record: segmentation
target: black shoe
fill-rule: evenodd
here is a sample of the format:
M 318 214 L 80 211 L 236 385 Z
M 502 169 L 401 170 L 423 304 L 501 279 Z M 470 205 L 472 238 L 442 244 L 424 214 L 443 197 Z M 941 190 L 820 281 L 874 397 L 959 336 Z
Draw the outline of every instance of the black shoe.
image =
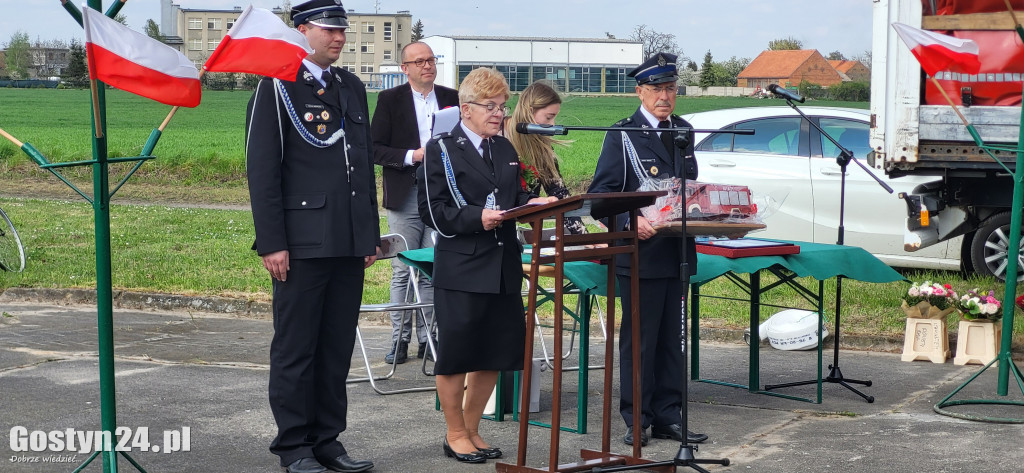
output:
M 391 351 L 384 358 L 386 363 L 391 364 L 404 364 L 408 359 L 408 342 L 402 341 L 393 346 Z
M 429 348 L 427 343 L 420 343 L 418 347 L 417 358 L 422 359 L 425 357 L 429 361 L 435 361 L 433 354 Z M 436 350 L 436 346 L 437 348 L 436 342 L 433 343 Z
M 682 433 L 682 428 L 681 424 L 672 424 L 665 426 L 654 426 L 652 429 L 652 437 L 660 439 L 669 439 L 681 442 L 683 440 Z M 700 443 L 706 441 L 708 438 L 707 434 L 697 433 L 687 430 L 687 436 L 686 441 L 689 443 Z
M 490 447 L 488 448 L 478 449 L 476 453 L 483 455 L 487 459 L 497 459 L 502 457 L 502 452 L 499 448 L 495 447 Z
M 302 458 L 293 462 L 286 467 L 286 473 L 323 473 L 328 471 L 324 466 L 319 463 L 316 459 L 307 457 L 308 458 Z
M 632 426 L 627 426 L 627 432 L 623 439 L 624 443 L 628 445 L 632 446 L 634 442 L 633 430 Z M 646 428 L 641 429 L 641 446 L 646 446 L 649 442 L 649 437 Z
M 484 463 L 488 458 L 478 452 L 464 454 L 455 452 L 450 446 L 445 436 L 443 443 L 443 451 L 446 456 L 454 458 L 459 462 L 474 463 Z
M 355 460 L 351 458 L 346 454 L 342 454 L 336 457 L 317 457 L 317 459 L 323 466 L 332 471 L 347 473 L 353 473 L 364 472 L 372 469 L 374 465 L 370 460 Z

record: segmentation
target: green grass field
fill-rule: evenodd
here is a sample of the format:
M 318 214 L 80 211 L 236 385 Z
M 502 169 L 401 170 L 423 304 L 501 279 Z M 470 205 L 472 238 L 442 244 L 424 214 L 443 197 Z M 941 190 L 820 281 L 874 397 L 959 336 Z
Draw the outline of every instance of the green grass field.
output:
M 167 127 L 154 153 L 157 158 L 143 167 L 136 176 L 141 182 L 183 185 L 216 183 L 220 185 L 244 186 L 244 129 L 246 105 L 251 95 L 249 91 L 205 91 L 202 104 L 194 109 L 180 109 Z M 31 143 L 53 162 L 88 159 L 91 155 L 89 91 L 79 90 L 0 89 L 0 127 L 22 141 Z M 108 149 L 111 157 L 138 155 L 150 134 L 164 119 L 170 107 L 117 90 L 107 90 Z M 614 96 L 567 96 L 558 122 L 565 125 L 606 126 L 632 114 L 640 102 L 634 97 Z M 558 149 L 565 178 L 571 187 L 578 189 L 590 181 L 604 134 L 596 132 L 577 132 L 568 137 L 574 141 L 571 147 Z M 746 98 L 697 98 L 679 97 L 676 110 L 677 114 L 744 106 L 783 105 L 782 101 L 771 101 Z M 45 176 L 13 144 L 0 139 L 0 181 L 16 176 Z M 866 108 L 867 103 L 817 101 L 815 105 L 827 105 Z M 376 104 L 376 92 L 368 95 L 371 114 Z M 514 106 L 516 96 L 508 104 Z
M 147 163 L 119 194 L 111 208 L 113 284 L 119 290 L 227 296 L 269 301 L 270 280 L 252 249 L 253 229 L 249 211 L 167 207 L 160 202 L 223 202 L 246 203 L 243 142 L 245 107 L 251 93 L 241 92 L 207 92 L 199 108 L 180 110 L 165 132 L 154 154 L 159 158 Z M 41 171 L 10 143 L 0 142 L 0 203 L 18 227 L 29 256 L 24 274 L 0 273 L 0 290 L 10 287 L 92 288 L 96 283 L 92 208 L 79 198 L 68 201 L 10 197 L 9 189 L 21 189 L 20 195 L 36 195 L 20 187 L 27 179 L 53 184 L 44 195 L 52 196 L 52 189 L 65 187 L 47 173 Z M 54 162 L 91 158 L 89 91 L 0 89 L 0 127 L 22 140 L 32 143 Z M 844 284 L 844 330 L 851 332 L 902 334 L 904 317 L 898 306 L 907 284 L 869 284 L 850 281 Z M 110 156 L 136 156 L 149 135 L 171 108 L 112 89 L 108 93 L 108 131 Z M 632 113 L 638 105 L 636 97 L 595 97 L 567 96 L 559 122 L 565 125 L 608 125 Z M 559 149 L 564 175 L 575 190 L 585 187 L 593 173 L 603 134 L 581 132 L 569 137 L 575 140 L 569 149 Z M 748 321 L 747 304 L 708 300 L 702 303 L 702 314 L 710 324 L 743 327 Z M 678 98 L 677 114 L 723 108 L 777 104 L 782 102 L 740 98 Z M 950 282 L 961 289 L 995 287 L 1001 295 L 1003 286 L 954 272 L 906 272 L 907 279 Z M 390 264 L 375 264 L 367 273 L 365 301 L 381 302 L 387 299 Z M 705 286 L 703 293 L 745 297 L 739 290 L 722 280 Z M 783 291 L 766 299 L 764 303 L 784 305 L 800 300 L 797 295 Z M 88 170 L 83 170 L 74 178 L 88 192 Z M 823 105 L 866 107 L 867 103 L 817 103 Z M 158 205 L 116 205 L 128 198 L 133 202 L 154 202 Z M 375 106 L 376 94 L 369 94 L 370 108 Z M 229 199 L 215 194 L 228 188 Z M 826 301 L 826 308 L 834 307 L 834 302 Z

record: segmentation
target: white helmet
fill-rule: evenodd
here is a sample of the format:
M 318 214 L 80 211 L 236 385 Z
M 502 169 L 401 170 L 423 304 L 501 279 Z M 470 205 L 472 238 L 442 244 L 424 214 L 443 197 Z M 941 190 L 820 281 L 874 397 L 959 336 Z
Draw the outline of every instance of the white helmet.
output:
M 818 327 L 818 312 L 795 309 L 788 309 L 776 313 L 759 326 L 759 334 L 762 340 L 767 337 L 772 347 L 782 350 L 799 350 L 815 348 L 818 343 L 817 331 Z M 822 339 L 826 338 L 829 334 L 827 329 L 822 327 Z

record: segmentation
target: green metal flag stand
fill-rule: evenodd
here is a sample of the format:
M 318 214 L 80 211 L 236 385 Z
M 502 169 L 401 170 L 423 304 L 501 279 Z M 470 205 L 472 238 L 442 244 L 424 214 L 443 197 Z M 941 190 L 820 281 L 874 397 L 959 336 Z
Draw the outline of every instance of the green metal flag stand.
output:
M 126 451 L 115 451 L 117 426 L 112 309 L 111 247 L 110 240 L 110 199 L 139 168 L 144 162 L 154 158 L 151 154 L 161 134 L 160 130 L 154 129 L 138 157 L 108 158 L 104 83 L 96 81 L 93 97 L 93 160 L 51 163 L 35 148 L 29 143 L 24 143 L 20 148 L 41 168 L 47 170 L 70 187 L 92 205 L 94 210 L 95 234 L 98 346 L 101 412 L 101 427 L 104 438 L 102 449 L 93 453 L 74 473 L 84 470 L 93 460 L 102 455 L 104 473 L 117 473 L 117 454 L 124 456 L 126 460 L 140 472 L 147 473 Z M 61 167 L 92 166 L 93 186 L 93 197 L 89 196 L 63 176 L 60 172 Z M 109 163 L 136 162 L 135 166 L 110 190 L 108 170 Z M 71 2 L 62 2 L 64 7 L 81 26 L 83 13 Z M 126 0 L 121 0 L 113 2 L 104 15 L 114 18 L 123 6 Z M 102 0 L 88 0 L 88 6 L 98 11 L 102 10 Z
M 1024 396 L 1024 377 L 1011 358 L 1011 348 L 1015 307 L 1017 275 L 1019 271 L 1018 262 L 1020 247 L 1022 216 L 1024 209 L 1024 148 L 1020 148 L 1024 141 L 1024 107 L 1022 107 L 1021 123 L 1017 147 L 985 145 L 976 129 L 971 125 L 967 126 L 968 131 L 980 147 L 1012 176 L 1014 184 L 1011 219 L 1008 237 L 1009 242 L 1000 348 L 999 354 L 979 371 L 934 406 L 933 410 L 940 414 L 968 420 L 1001 423 L 1024 423 L 1023 418 L 1007 418 L 968 414 L 950 411 L 946 407 L 969 405 L 1001 405 L 1024 406 L 1024 401 L 1007 399 L 976 399 L 950 400 L 958 393 L 994 364 L 998 362 L 998 378 L 997 395 L 1007 397 L 1009 376 L 1011 371 L 1018 386 Z M 993 150 L 1016 152 L 1017 157 L 1015 167 L 1012 171 L 992 154 Z M 1015 30 L 1024 41 L 1024 29 L 1018 24 Z

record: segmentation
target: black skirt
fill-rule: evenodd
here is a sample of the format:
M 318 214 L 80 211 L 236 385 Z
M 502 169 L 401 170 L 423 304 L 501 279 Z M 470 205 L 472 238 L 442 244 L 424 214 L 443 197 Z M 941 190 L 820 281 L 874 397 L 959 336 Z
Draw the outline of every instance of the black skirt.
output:
M 505 294 L 488 294 L 467 292 L 434 287 L 434 313 L 437 321 L 438 343 L 438 356 L 434 368 L 434 373 L 444 375 L 480 371 L 519 370 L 523 368 L 525 336 L 525 312 L 520 292 Z

